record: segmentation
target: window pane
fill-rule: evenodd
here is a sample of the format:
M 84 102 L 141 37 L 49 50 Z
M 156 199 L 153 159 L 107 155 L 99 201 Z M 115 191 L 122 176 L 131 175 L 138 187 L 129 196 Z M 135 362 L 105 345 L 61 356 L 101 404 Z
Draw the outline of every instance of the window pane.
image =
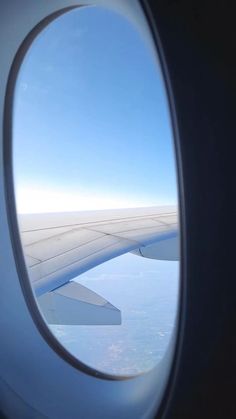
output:
M 126 376 L 148 371 L 160 362 L 165 354 L 174 330 L 178 304 L 179 254 L 177 187 L 173 138 L 166 92 L 159 63 L 149 42 L 133 24 L 120 15 L 102 8 L 90 7 L 71 11 L 58 18 L 39 34 L 27 52 L 18 76 L 15 93 L 13 129 L 13 165 L 18 223 L 29 278 L 40 311 L 55 337 L 83 363 L 103 373 Z

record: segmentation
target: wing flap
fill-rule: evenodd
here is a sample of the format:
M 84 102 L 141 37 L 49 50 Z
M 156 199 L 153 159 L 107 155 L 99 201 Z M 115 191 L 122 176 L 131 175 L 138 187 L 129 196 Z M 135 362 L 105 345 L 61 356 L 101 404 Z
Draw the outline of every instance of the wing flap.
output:
M 161 238 L 163 239 L 158 241 L 158 240 L 154 243 L 148 246 L 142 247 L 133 251 L 132 253 L 142 257 L 160 260 L 168 260 L 175 261 L 179 260 L 179 240 L 177 232 L 174 232 L 170 234 L 165 235 L 167 236 Z
M 73 325 L 121 325 L 121 313 L 119 309 L 114 306 L 101 296 L 78 283 L 72 281 L 53 291 L 45 293 L 38 298 L 38 303 L 43 314 L 48 324 Z

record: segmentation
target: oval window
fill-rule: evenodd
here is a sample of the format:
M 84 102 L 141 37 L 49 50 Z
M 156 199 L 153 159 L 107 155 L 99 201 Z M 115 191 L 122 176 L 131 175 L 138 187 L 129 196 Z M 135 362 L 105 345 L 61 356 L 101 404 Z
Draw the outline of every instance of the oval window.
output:
M 115 376 L 130 376 L 148 371 L 160 362 L 166 352 L 175 328 L 178 303 L 179 265 L 178 210 L 177 186 L 173 140 L 167 97 L 160 66 L 151 44 L 133 24 L 122 16 L 106 9 L 91 7 L 73 10 L 56 19 L 37 36 L 25 56 L 18 75 L 15 92 L 13 115 L 13 161 L 15 194 L 19 229 L 28 277 L 22 279 L 30 282 L 40 312 L 51 332 L 62 345 L 82 363 L 100 372 Z

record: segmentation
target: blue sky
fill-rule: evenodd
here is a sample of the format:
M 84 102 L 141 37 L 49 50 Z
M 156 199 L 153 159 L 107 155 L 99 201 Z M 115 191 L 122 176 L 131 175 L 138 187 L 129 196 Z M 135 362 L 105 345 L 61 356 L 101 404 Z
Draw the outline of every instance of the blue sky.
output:
M 18 210 L 22 212 L 35 212 L 158 205 L 176 203 L 176 179 L 171 127 L 166 96 L 159 65 L 152 51 L 135 27 L 121 16 L 105 9 L 92 7 L 72 11 L 58 18 L 45 29 L 33 43 L 26 56 L 19 73 L 15 94 L 13 132 L 14 170 Z

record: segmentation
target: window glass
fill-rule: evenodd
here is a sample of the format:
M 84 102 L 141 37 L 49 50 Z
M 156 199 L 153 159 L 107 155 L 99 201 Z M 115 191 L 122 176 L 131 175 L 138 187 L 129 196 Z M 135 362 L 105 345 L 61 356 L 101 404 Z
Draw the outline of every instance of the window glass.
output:
M 150 43 L 132 23 L 120 15 L 102 8 L 90 7 L 73 10 L 56 19 L 37 36 L 24 58 L 16 83 L 13 119 L 13 162 L 15 195 L 19 230 L 29 279 L 41 314 L 54 335 L 79 361 L 100 372 L 120 376 L 128 376 L 145 372 L 157 365 L 166 353 L 175 326 L 178 302 L 179 264 L 178 206 L 173 138 L 166 92 L 159 63 Z

